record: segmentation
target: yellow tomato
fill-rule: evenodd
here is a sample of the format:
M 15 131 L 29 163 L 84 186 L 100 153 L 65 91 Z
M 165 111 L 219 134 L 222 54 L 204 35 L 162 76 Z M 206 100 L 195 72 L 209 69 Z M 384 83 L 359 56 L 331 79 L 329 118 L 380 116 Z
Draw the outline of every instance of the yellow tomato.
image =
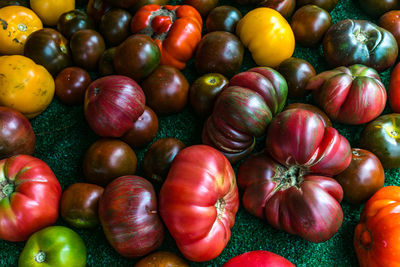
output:
M 294 51 L 295 45 L 295 38 L 292 30 L 289 24 L 279 12 L 269 8 L 256 8 L 248 13 L 241 19 L 237 25 L 236 32 L 245 46 L 249 49 L 256 64 L 261 66 L 276 67 L 284 60 L 291 57 Z
M 60 16 L 64 13 L 75 9 L 75 0 L 30 0 L 30 6 L 35 13 L 40 17 L 45 25 L 54 26 L 56 25 Z
M 0 54 L 12 55 L 13 54 L 23 54 L 25 42 L 28 36 L 33 32 L 43 28 L 42 22 L 36 14 L 31 10 L 25 7 L 19 6 L 7 6 L 0 9 Z
M 13 108 L 21 112 L 28 118 L 32 118 L 43 112 L 51 102 L 54 96 L 55 84 L 53 78 L 47 70 L 42 66 L 37 64 L 29 58 L 19 55 L 14 55 L 10 56 L 0 56 L 0 105 Z

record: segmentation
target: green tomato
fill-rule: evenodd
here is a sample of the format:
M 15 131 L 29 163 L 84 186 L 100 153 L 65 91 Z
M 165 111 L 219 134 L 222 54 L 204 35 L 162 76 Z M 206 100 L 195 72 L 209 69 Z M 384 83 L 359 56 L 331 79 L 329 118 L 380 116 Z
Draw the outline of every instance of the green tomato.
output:
M 75 267 L 86 266 L 86 258 L 87 256 L 85 244 L 79 235 L 69 228 L 61 226 L 52 226 L 43 229 L 33 234 L 28 240 L 19 258 L 18 265 L 20 267 L 28 267 L 32 266 L 37 267 L 46 266 L 69 267 L 73 266 Z

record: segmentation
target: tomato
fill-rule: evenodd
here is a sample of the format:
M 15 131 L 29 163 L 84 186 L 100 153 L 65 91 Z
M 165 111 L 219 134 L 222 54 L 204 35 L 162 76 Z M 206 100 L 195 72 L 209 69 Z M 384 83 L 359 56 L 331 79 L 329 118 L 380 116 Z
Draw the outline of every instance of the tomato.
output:
M 77 9 L 63 13 L 62 15 L 61 15 L 57 23 L 57 30 L 64 36 L 68 39 L 76 32 L 79 30 L 86 29 L 95 29 L 95 25 L 94 21 L 88 14 L 81 10 Z
M 236 75 L 230 80 L 229 87 L 223 90 L 217 99 L 212 114 L 205 123 L 203 128 L 202 139 L 203 143 L 215 147 L 220 151 L 233 163 L 245 157 L 253 150 L 255 143 L 255 137 L 261 137 L 265 132 L 267 126 L 273 117 L 282 111 L 286 101 L 288 89 L 287 84 L 283 76 L 273 69 L 266 67 L 256 67 Z
M 98 74 L 101 76 L 106 76 L 115 74 L 114 66 L 113 64 L 113 60 L 116 49 L 116 47 L 111 47 L 113 48 L 106 49 L 102 54 L 98 62 Z
M 118 46 L 116 49 L 113 60 L 114 66 L 116 73 L 127 76 L 133 79 L 138 82 L 142 80 L 155 70 L 160 62 L 160 50 L 155 42 L 149 37 L 145 35 L 140 34 L 136 34 L 131 36 Z
M 89 1 L 86 7 L 86 12 L 89 16 L 93 18 L 96 23 L 99 23 L 103 15 L 112 8 L 112 7 L 111 3 L 106 2 L 102 0 L 89 0 Z
M 137 0 L 103 0 L 106 2 L 112 5 L 113 6 L 123 8 L 129 8 L 134 5 Z
M 175 67 L 166 65 L 159 65 L 141 84 L 141 85 L 146 97 L 146 104 L 154 110 L 158 115 L 162 115 L 176 113 L 182 110 L 186 106 L 189 92 L 189 83 L 183 74 Z
M 237 24 L 242 17 L 242 15 L 240 11 L 234 7 L 230 6 L 218 6 L 210 11 L 209 15 L 207 17 L 206 22 L 206 26 L 207 32 L 218 31 L 225 31 L 235 33 Z
M 162 6 L 168 4 L 169 0 L 136 0 L 134 4 L 130 7 L 129 11 L 130 9 L 131 14 L 135 14 L 140 8 L 146 5 L 154 4 Z
M 71 225 L 77 228 L 91 228 L 95 227 L 99 224 L 98 213 L 98 203 L 101 196 L 103 194 L 104 188 L 97 185 L 84 183 L 76 183 L 71 185 L 63 192 L 60 205 L 60 211 L 61 217 Z
M 156 136 L 159 128 L 158 118 L 155 112 L 150 108 L 147 105 L 142 115 L 135 121 L 133 127 L 128 130 L 121 138 L 121 139 L 132 147 L 142 147 L 153 140 Z
M 307 61 L 303 59 L 299 58 L 292 57 L 287 59 L 280 64 L 277 69 L 280 74 L 286 79 L 288 87 L 288 98 L 298 98 L 306 96 L 310 92 L 304 88 L 307 84 L 308 80 L 316 75 L 316 73 L 312 65 Z
M 384 170 L 378 158 L 372 153 L 363 149 L 352 148 L 352 160 L 349 166 L 341 173 L 334 178 L 342 185 L 344 193 L 344 200 L 354 204 L 360 204 L 366 201 L 377 191 L 384 186 Z
M 25 0 L 0 0 L 0 8 L 7 6 L 23 6 L 29 8 L 29 2 L 28 2 Z
M 360 6 L 362 10 L 370 16 L 374 17 L 378 17 L 387 12 L 391 10 L 398 9 L 400 8 L 400 2 L 397 0 L 362 0 L 358 0 Z
M 75 9 L 75 0 L 61 0 L 63 1 L 57 0 L 30 0 L 30 6 L 33 11 L 37 14 L 45 25 L 52 26 L 56 25 L 60 16 L 64 13 Z
M 154 5 L 146 5 L 139 9 L 133 17 L 131 24 L 131 29 L 132 33 L 144 33 L 152 37 L 158 46 L 161 52 L 161 64 L 174 66 L 179 69 L 184 69 L 187 61 L 191 58 L 201 38 L 202 24 L 202 18 L 195 8 L 188 5 L 178 5 L 174 6 L 168 5 L 164 6 Z
M 215 102 L 217 98 L 224 89 L 228 87 L 229 81 L 226 77 L 221 74 L 217 73 L 208 73 L 198 78 L 194 81 L 190 87 L 189 92 L 189 97 L 190 103 L 196 114 L 204 118 L 208 117 L 212 112 Z
M 332 127 L 332 124 L 328 116 L 321 110 L 315 106 L 309 104 L 301 103 L 293 103 L 286 106 L 285 106 L 284 110 L 300 108 L 303 109 L 308 110 L 316 114 L 320 118 L 323 123 L 325 127 Z
M 396 168 L 400 167 L 400 114 L 395 113 L 391 114 L 387 114 L 379 117 L 373 121 L 368 124 L 363 130 L 360 136 L 360 147 L 365 149 L 371 152 L 377 156 L 385 169 L 392 168 Z
M 121 176 L 133 174 L 136 172 L 137 162 L 137 158 L 135 153 L 129 146 L 129 145 L 117 139 L 100 139 L 93 143 L 87 151 L 84 157 L 83 166 L 84 173 L 89 182 L 104 186 L 113 180 Z
M 243 4 L 248 4 L 257 5 L 260 7 L 265 7 L 273 9 L 279 12 L 284 18 L 289 19 L 293 13 L 294 9 L 295 9 L 296 1 L 294 0 L 237 0 L 238 3 Z
M 198 74 L 213 73 L 219 73 L 230 78 L 238 72 L 243 62 L 244 48 L 241 42 L 234 34 L 223 31 L 213 31 L 215 32 L 208 33 L 202 38 L 198 45 L 195 56 L 195 64 Z
M 105 235 L 108 241 L 119 254 L 125 257 L 132 258 L 139 257 L 147 254 L 158 248 L 161 244 L 164 238 L 164 228 L 160 218 L 157 212 L 157 200 L 152 184 L 145 179 L 137 176 L 122 176 L 111 182 L 105 189 L 99 203 L 99 217 Z
M 70 67 L 62 70 L 57 76 L 55 80 L 55 92 L 58 98 L 64 103 L 69 105 L 73 105 L 82 104 L 84 100 L 85 91 L 91 82 L 91 78 L 88 72 L 82 68 L 74 67 Z
M 391 33 L 392 33 L 395 38 L 398 45 L 399 47 L 400 45 L 400 10 L 394 10 L 386 13 L 382 15 L 379 19 L 379 26 L 387 30 Z
M 396 66 L 391 73 L 389 84 L 388 92 L 389 102 L 390 106 L 393 111 L 394 112 L 399 113 L 400 111 L 400 64 L 397 64 Z
M 164 222 L 177 244 L 179 249 L 186 258 L 192 261 L 208 261 L 218 256 L 225 247 L 230 238 L 230 228 L 234 226 L 235 216 L 239 206 L 238 193 L 234 172 L 228 160 L 219 152 L 211 147 L 203 145 L 196 145 L 184 149 L 175 157 L 167 177 L 161 189 L 159 197 L 159 211 Z
M 306 5 L 297 10 L 294 14 L 291 20 L 291 26 L 294 33 L 296 42 L 306 47 L 314 47 L 319 44 L 323 37 L 325 33 L 332 24 L 331 17 L 329 13 L 323 9 L 317 6 L 313 5 Z
M 138 262 L 136 263 L 134 267 L 147 267 L 151 266 L 162 267 L 189 267 L 189 265 L 182 259 L 176 255 L 170 252 L 166 251 L 159 251 L 151 254 L 145 257 Z
M 357 64 L 362 64 L 372 68 L 379 72 L 383 71 L 392 66 L 396 61 L 398 53 L 398 48 L 396 40 L 390 32 L 366 20 L 359 20 L 345 19 L 331 26 L 326 33 L 323 39 L 323 50 L 324 56 L 327 62 L 331 67 L 346 66 Z
M 54 224 L 58 217 L 58 208 L 61 195 L 61 187 L 57 179 L 52 171 L 46 163 L 38 159 L 28 155 L 17 155 L 0 161 L 0 226 L 0 238 L 9 241 L 24 241 L 33 233 L 47 226 Z
M 43 28 L 42 22 L 39 18 L 33 11 L 28 8 L 20 6 L 7 6 L 0 9 L 0 54 L 10 55 L 15 54 L 23 54 L 25 42 L 29 35 L 34 32 L 38 30 Z
M 93 70 L 97 69 L 97 64 L 101 56 L 105 49 L 105 42 L 102 36 L 97 32 L 93 30 L 89 29 L 84 29 L 76 32 L 71 36 L 70 42 L 70 46 L 72 54 L 73 59 L 76 65 L 81 67 L 87 70 Z
M 268 128 L 265 151 L 251 156 L 241 165 L 238 171 L 238 184 L 244 190 L 243 199 L 243 205 L 248 212 L 266 221 L 275 228 L 284 230 L 289 233 L 297 235 L 311 242 L 318 243 L 328 240 L 339 230 L 343 220 L 343 213 L 340 205 L 343 195 L 343 190 L 339 183 L 328 177 L 338 174 L 347 168 L 351 161 L 351 149 L 348 141 L 333 128 L 325 126 L 319 115 L 304 109 L 296 108 L 285 110 L 273 119 Z
M 385 107 L 387 97 L 385 88 L 379 76 L 378 72 L 371 68 L 359 64 L 348 67 L 339 67 L 333 70 L 323 72 L 312 78 L 307 82 L 306 90 L 313 90 L 313 94 L 315 101 L 328 115 L 331 119 L 339 122 L 354 125 L 361 124 L 369 122 L 377 117 L 381 114 Z
M 218 6 L 219 2 L 219 0 L 184 0 L 181 2 L 185 5 L 189 5 L 194 7 L 200 14 L 203 18 L 208 16 L 207 15 L 211 12 L 210 11 Z
M 398 240 L 400 233 L 400 216 L 399 212 L 400 196 L 400 187 L 396 186 L 388 186 L 381 189 L 370 198 L 364 207 L 362 211 L 359 224 L 356 226 L 354 236 L 354 247 L 361 267 L 400 266 L 400 261 L 399 257 L 400 253 L 400 244 Z
M 176 156 L 180 151 L 186 147 L 184 143 L 178 139 L 174 138 L 162 138 L 153 143 L 148 149 L 145 154 L 143 160 L 143 165 L 142 167 L 145 174 L 151 180 L 159 182 L 163 182 L 167 176 L 168 172 L 173 161 Z
M 72 65 L 71 55 L 68 44 L 68 40 L 57 31 L 50 28 L 47 28 L 36 31 L 29 36 L 26 42 L 24 49 L 24 56 L 28 57 L 35 61 L 35 63 L 44 66 L 53 76 L 57 75 L 60 71 L 69 66 Z
M 329 12 L 333 10 L 336 6 L 339 0 L 297 0 L 295 4 L 299 7 L 306 5 L 315 5 L 320 7 L 324 9 Z
M 46 266 L 68 267 L 72 266 L 77 267 L 82 267 L 86 266 L 86 257 L 87 259 L 86 247 L 81 237 L 75 231 L 63 226 L 52 226 L 41 230 L 33 234 L 29 239 L 20 255 L 18 262 L 18 267 L 35 267 Z
M 295 38 L 292 30 L 289 24 L 279 12 L 269 8 L 256 8 L 247 13 L 238 23 L 236 29 L 236 34 L 239 36 L 245 47 L 249 49 L 256 64 L 260 66 L 276 67 L 284 60 L 291 57 L 294 51 L 295 45 Z
M 130 28 L 130 24 L 132 17 L 130 13 L 124 9 L 120 9 L 114 8 L 104 14 L 101 19 L 99 29 L 106 42 L 110 46 L 116 46 L 123 42 L 125 39 L 131 35 Z
M 19 111 L 24 114 L 27 118 L 32 118 L 43 112 L 51 102 L 53 98 L 55 89 L 54 81 L 51 75 L 43 66 L 35 64 L 32 60 L 26 57 L 18 55 L 14 55 L 10 56 L 0 56 L 0 105 L 10 107 Z
M 268 251 L 249 251 L 251 252 L 244 253 L 240 255 L 236 256 L 225 263 L 222 267 L 239 267 L 243 266 L 264 267 L 296 267 L 286 259 L 278 255 Z

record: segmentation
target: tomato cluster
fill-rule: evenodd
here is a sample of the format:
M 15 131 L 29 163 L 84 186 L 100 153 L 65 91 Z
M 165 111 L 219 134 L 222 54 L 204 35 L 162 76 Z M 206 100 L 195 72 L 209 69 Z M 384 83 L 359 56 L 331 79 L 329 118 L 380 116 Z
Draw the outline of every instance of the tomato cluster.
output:
M 102 236 L 121 257 L 139 259 L 135 266 L 163 265 L 188 266 L 188 262 L 207 262 L 219 257 L 230 241 L 240 205 L 244 208 L 241 214 L 254 215 L 271 227 L 299 237 L 305 242 L 324 243 L 339 233 L 346 214 L 340 202 L 358 205 L 366 202 L 360 221 L 354 231 L 354 248 L 361 266 L 393 266 L 398 264 L 398 246 L 400 186 L 385 186 L 385 169 L 400 169 L 400 64 L 392 70 L 387 93 L 381 73 L 394 67 L 399 53 L 400 29 L 400 1 L 359 1 L 364 13 L 379 19 L 379 26 L 370 21 L 348 18 L 337 22 L 330 16 L 338 0 L 237 0 L 235 6 L 221 5 L 215 0 L 184 0 L 174 5 L 165 0 L 64 0 L 0 0 L 0 238 L 6 242 L 27 241 L 18 259 L 18 266 L 36 266 L 43 263 L 55 266 L 85 266 L 92 253 L 78 233 L 65 226 L 54 226 L 59 217 L 74 229 L 101 229 Z M 63 179 L 73 174 L 50 168 L 43 160 L 41 133 L 36 132 L 38 122 L 47 117 L 50 105 L 58 105 L 68 111 L 78 107 L 90 135 L 96 138 L 79 157 L 80 166 L 77 170 L 84 179 Z M 269 251 L 259 250 L 241 254 L 237 251 L 224 266 L 294 266 L 289 260 Z M 194 138 L 182 140 L 167 135 L 180 130 L 173 119 L 182 111 L 201 123 Z M 324 67 L 293 56 L 296 46 L 312 53 L 321 48 Z M 174 241 L 182 257 L 167 251 L 153 252 L 169 241 Z M 347 140 L 343 127 L 361 130 L 357 136 Z

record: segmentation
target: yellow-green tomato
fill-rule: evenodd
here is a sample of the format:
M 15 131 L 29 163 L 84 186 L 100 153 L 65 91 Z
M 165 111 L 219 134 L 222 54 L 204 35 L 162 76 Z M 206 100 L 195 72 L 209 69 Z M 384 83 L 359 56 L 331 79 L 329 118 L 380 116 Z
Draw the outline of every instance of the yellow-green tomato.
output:
M 33 234 L 28 240 L 19 258 L 18 265 L 20 267 L 48 267 L 52 266 L 57 267 L 77 267 L 86 266 L 86 260 L 87 256 L 85 244 L 79 235 L 69 228 L 62 226 L 52 226 L 43 229 Z
M 275 10 L 270 8 L 256 8 L 246 14 L 238 23 L 236 29 L 236 33 L 240 38 L 245 47 L 247 47 L 251 53 L 253 58 L 257 65 L 261 66 L 276 67 L 283 61 L 291 57 L 294 51 L 295 45 L 295 38 L 292 30 L 289 24 L 281 14 Z

